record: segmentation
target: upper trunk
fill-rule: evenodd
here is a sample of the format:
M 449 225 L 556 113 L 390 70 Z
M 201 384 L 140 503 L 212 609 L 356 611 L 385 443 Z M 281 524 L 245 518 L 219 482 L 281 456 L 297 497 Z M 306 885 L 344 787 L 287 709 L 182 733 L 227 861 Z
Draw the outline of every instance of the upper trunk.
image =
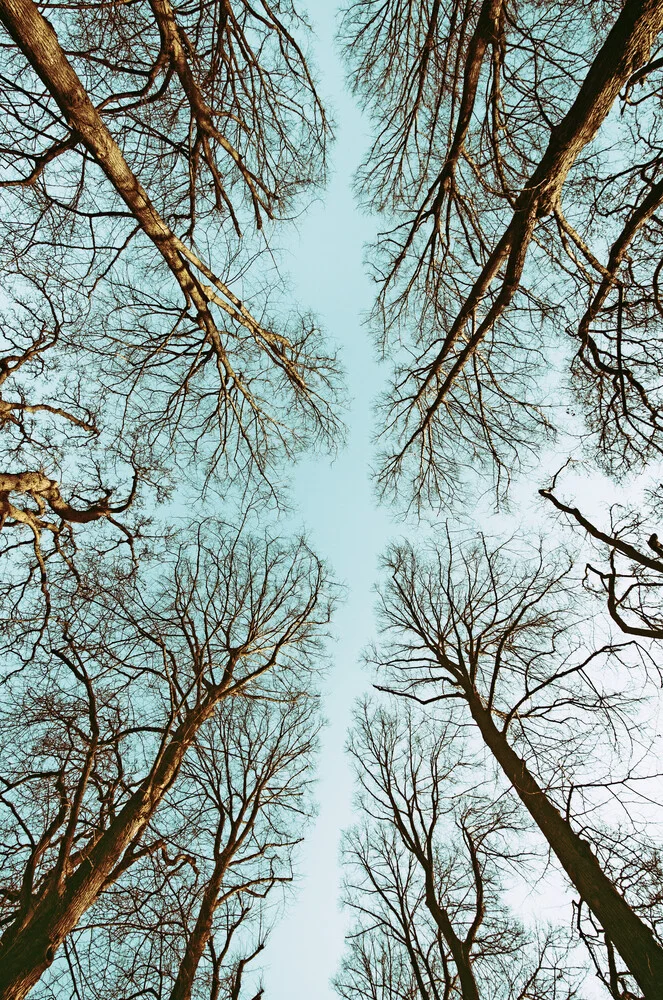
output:
M 470 958 L 470 951 L 456 934 L 454 930 L 446 910 L 439 904 L 435 890 L 432 870 L 427 865 L 426 872 L 426 905 L 443 937 L 450 949 L 459 977 L 461 989 L 462 1000 L 481 1000 Z
M 214 914 L 221 886 L 232 852 L 231 850 L 223 852 L 216 864 L 211 878 L 204 892 L 194 929 L 189 938 L 169 1000 L 190 1000 L 196 974 L 201 958 L 211 936 Z
M 553 212 L 570 169 L 580 153 L 595 136 L 609 113 L 620 91 L 635 71 L 649 60 L 652 45 L 663 27 L 663 2 L 659 0 L 628 0 L 595 58 L 572 105 L 559 124 L 552 130 L 546 151 L 518 197 L 511 221 L 491 254 L 458 313 L 419 391 L 419 397 L 440 371 L 498 274 L 503 271 L 501 287 L 491 307 L 461 351 L 444 379 L 419 429 L 420 434 L 429 423 L 454 383 L 459 373 L 510 303 L 520 283 L 527 253 L 538 219 Z
M 526 763 L 512 748 L 503 732 L 496 727 L 489 710 L 485 708 L 475 691 L 467 697 L 470 710 L 485 742 L 549 844 L 580 896 L 595 916 L 611 940 L 641 989 L 645 1000 L 659 1000 L 663 994 L 663 949 L 657 942 L 651 930 L 630 907 L 603 871 L 589 844 L 577 834 L 549 799 L 527 767 Z
M 233 373 L 209 305 L 212 301 L 257 338 L 263 348 L 274 358 L 275 345 L 281 352 L 287 341 L 282 337 L 263 328 L 234 294 L 172 231 L 151 202 L 148 194 L 130 167 L 59 43 L 56 33 L 32 0 L 0 0 L 0 20 L 56 102 L 73 133 L 90 153 L 164 260 L 178 283 L 188 305 L 193 305 L 198 323 L 221 360 L 228 376 Z M 202 284 L 197 272 L 211 282 L 211 286 Z M 294 367 L 279 356 L 281 366 Z

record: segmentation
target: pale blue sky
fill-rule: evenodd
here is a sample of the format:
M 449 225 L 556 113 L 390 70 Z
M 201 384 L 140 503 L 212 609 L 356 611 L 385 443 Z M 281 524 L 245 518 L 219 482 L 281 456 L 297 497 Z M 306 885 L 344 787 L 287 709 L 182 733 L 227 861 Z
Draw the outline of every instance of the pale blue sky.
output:
M 324 712 L 329 723 L 323 735 L 317 790 L 319 816 L 302 849 L 299 887 L 284 916 L 272 933 L 263 961 L 265 995 L 268 1000 L 331 1000 L 335 995 L 328 982 L 338 969 L 347 921 L 339 905 L 340 884 L 339 845 L 341 831 L 352 822 L 352 777 L 344 749 L 353 703 L 370 685 L 370 678 L 361 666 L 361 651 L 373 634 L 374 591 L 380 554 L 393 536 L 423 531 L 423 526 L 405 525 L 376 504 L 370 480 L 370 467 L 374 459 L 372 405 L 388 374 L 388 366 L 377 365 L 371 336 L 362 321 L 371 306 L 375 290 L 363 264 L 364 249 L 376 233 L 380 221 L 359 212 L 351 192 L 352 177 L 369 142 L 369 123 L 360 113 L 344 85 L 344 72 L 334 42 L 336 10 L 319 0 L 307 4 L 315 33 L 315 54 L 322 95 L 330 106 L 336 122 L 336 141 L 331 150 L 331 179 L 321 201 L 311 207 L 298 224 L 298 238 L 292 239 L 291 260 L 286 262 L 299 303 L 314 310 L 328 335 L 340 345 L 353 405 L 347 417 L 349 440 L 333 462 L 324 458 L 304 461 L 295 469 L 294 492 L 298 508 L 292 523 L 304 526 L 318 554 L 328 559 L 336 575 L 348 587 L 346 599 L 335 618 L 336 643 L 332 650 L 333 662 L 325 687 Z M 532 484 L 524 486 L 523 503 L 532 504 Z
M 299 239 L 294 240 L 289 268 L 298 300 L 315 311 L 328 335 L 340 345 L 352 399 L 347 444 L 332 463 L 324 458 L 302 462 L 295 471 L 295 496 L 303 523 L 317 552 L 330 561 L 336 576 L 348 586 L 347 599 L 334 620 L 338 639 L 332 650 L 333 664 L 326 682 L 324 711 L 329 723 L 323 735 L 317 793 L 319 816 L 302 852 L 302 879 L 295 899 L 273 933 L 264 960 L 264 987 L 268 1000 L 328 1000 L 335 995 L 327 982 L 336 970 L 342 952 L 345 921 L 339 909 L 339 835 L 351 821 L 352 780 L 344 748 L 352 704 L 370 680 L 360 666 L 360 651 L 371 635 L 373 596 L 379 553 L 397 528 L 374 501 L 368 472 L 372 456 L 371 405 L 387 371 L 375 364 L 373 346 L 361 318 L 371 306 L 373 290 L 362 263 L 363 249 L 376 232 L 376 222 L 359 213 L 350 190 L 352 177 L 367 143 L 367 126 L 344 87 L 342 67 L 333 41 L 335 9 L 319 0 L 307 4 L 315 32 L 315 54 L 323 96 L 331 106 L 336 124 L 336 141 L 331 151 L 331 178 L 322 202 L 312 206 L 298 225 Z
M 324 685 L 324 713 L 328 721 L 322 739 L 317 788 L 319 815 L 308 835 L 300 857 L 301 881 L 287 911 L 273 931 L 263 960 L 265 1000 L 330 1000 L 335 996 L 328 982 L 338 969 L 347 921 L 340 906 L 339 834 L 352 822 L 352 777 L 344 749 L 352 707 L 358 696 L 370 687 L 370 678 L 361 666 L 361 651 L 373 634 L 373 591 L 380 554 L 393 536 L 425 530 L 396 520 L 375 502 L 369 471 L 374 455 L 371 407 L 389 371 L 376 363 L 373 345 L 362 319 L 372 304 L 375 288 L 368 278 L 363 264 L 364 246 L 372 241 L 379 222 L 359 212 L 351 191 L 352 177 L 368 144 L 369 126 L 344 86 L 344 73 L 334 42 L 336 7 L 321 0 L 310 0 L 306 5 L 314 26 L 314 60 L 317 65 L 321 94 L 329 105 L 336 123 L 336 141 L 330 151 L 331 179 L 325 192 L 300 220 L 285 265 L 292 278 L 296 299 L 317 314 L 324 329 L 341 348 L 352 405 L 347 417 L 348 440 L 333 462 L 323 458 L 305 460 L 294 471 L 293 491 L 297 506 L 292 522 L 305 528 L 317 553 L 329 560 L 337 578 L 347 585 L 346 599 L 333 622 L 337 640 L 331 651 L 333 662 Z M 558 467 L 566 452 L 546 457 L 546 466 L 515 490 L 516 521 L 524 521 L 537 506 L 535 489 L 546 480 L 546 470 Z M 486 500 L 480 521 L 496 528 Z M 596 502 L 608 496 L 603 480 L 590 499 Z

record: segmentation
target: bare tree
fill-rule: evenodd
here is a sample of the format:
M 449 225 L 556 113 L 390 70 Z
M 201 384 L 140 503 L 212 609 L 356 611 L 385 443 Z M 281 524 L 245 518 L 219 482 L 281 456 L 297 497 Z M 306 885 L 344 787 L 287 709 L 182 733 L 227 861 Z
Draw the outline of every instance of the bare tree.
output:
M 603 523 L 559 496 L 558 471 L 549 487 L 540 490 L 541 495 L 581 531 L 596 550 L 601 561 L 597 564 L 593 560 L 586 564 L 584 582 L 586 589 L 604 599 L 611 618 L 622 632 L 641 641 L 660 640 L 663 636 L 660 590 L 663 570 L 662 552 L 657 532 L 661 486 L 645 491 L 639 504 L 626 506 L 613 503 Z M 663 886 L 659 848 L 631 835 L 627 840 L 618 835 L 603 841 L 604 856 L 609 857 L 621 887 L 638 900 L 641 911 L 646 912 L 653 927 L 660 925 L 660 905 Z M 615 1000 L 630 996 L 621 975 L 611 939 L 597 924 L 590 910 L 580 901 L 577 907 L 577 925 L 598 972 Z M 660 686 L 657 642 L 648 643 L 646 663 Z M 652 746 L 648 753 L 654 760 L 656 748 Z
M 35 995 L 49 997 L 80 994 L 96 999 L 147 994 L 175 999 L 237 996 L 251 956 L 260 955 L 278 903 L 269 903 L 293 878 L 293 850 L 300 840 L 310 811 L 311 754 L 317 731 L 315 698 L 294 692 L 280 703 L 239 698 L 223 704 L 216 718 L 204 726 L 174 785 L 148 829 L 141 858 L 120 875 L 67 941 L 64 955 L 52 966 Z
M 448 1000 L 452 997 L 570 998 L 576 995 L 576 970 L 567 966 L 568 950 L 556 951 L 553 931 L 544 932 L 538 945 L 508 911 L 501 889 L 505 867 L 527 863 L 522 834 L 511 804 L 490 802 L 490 782 L 468 755 L 462 728 L 451 721 L 437 732 L 421 712 L 390 713 L 365 704 L 360 710 L 351 743 L 366 823 L 347 836 L 346 854 L 351 876 L 347 888 L 348 904 L 357 912 L 357 923 L 350 935 L 350 955 L 338 984 L 342 996 L 357 997 L 369 981 L 376 986 L 380 979 L 378 956 L 401 969 L 392 982 L 386 975 L 381 988 L 385 997 L 416 995 L 421 1000 Z
M 78 533 L 85 527 L 85 548 L 88 553 L 125 552 L 125 570 L 132 573 L 152 534 L 144 505 L 165 499 L 170 493 L 169 476 L 135 434 L 128 432 L 118 441 L 112 407 L 79 357 L 61 346 L 70 330 L 84 327 L 85 315 L 72 315 L 70 300 L 51 294 L 52 290 L 36 280 L 20 289 L 6 286 L 5 295 L 15 292 L 14 302 L 3 312 L 0 339 L 0 446 L 3 470 L 0 474 L 0 546 L 2 617 L 33 625 L 36 640 L 50 611 L 49 581 L 57 577 L 59 587 L 68 576 L 72 590 L 78 585 Z
M 608 823 L 602 809 L 601 791 L 612 806 L 628 811 L 629 791 L 637 781 L 636 756 L 645 738 L 643 730 L 634 740 L 636 698 L 629 666 L 629 645 L 609 639 L 599 644 L 587 629 L 587 607 L 573 609 L 567 568 L 546 570 L 541 552 L 532 563 L 523 551 L 508 560 L 503 551 L 490 552 L 486 546 L 449 546 L 446 552 L 436 551 L 429 560 L 406 546 L 394 548 L 385 560 L 390 579 L 382 591 L 380 612 L 386 640 L 375 653 L 386 687 L 393 692 L 440 708 L 464 705 L 466 717 L 538 827 L 585 907 L 626 966 L 619 981 L 636 982 L 646 1000 L 657 997 L 663 977 L 663 947 L 657 934 L 656 902 L 661 893 L 638 892 L 637 879 L 622 878 L 622 871 L 636 860 L 615 822 Z M 639 835 L 634 854 L 646 854 Z
M 4 833 L 0 997 L 23 998 L 53 961 L 60 946 L 101 893 L 152 847 L 143 841 L 152 818 L 177 780 L 186 757 L 223 702 L 240 696 L 280 698 L 307 680 L 329 617 L 329 594 L 324 569 L 303 542 L 295 544 L 254 538 L 210 524 L 193 539 L 184 539 L 159 580 L 148 566 L 138 579 L 113 579 L 107 564 L 91 568 L 84 590 L 72 603 L 70 596 L 52 617 L 36 655 L 30 651 L 23 662 L 15 646 L 13 675 L 7 680 L 3 733 L 2 807 L 10 824 Z
M 211 213 L 228 214 L 236 228 L 245 201 L 256 226 L 292 207 L 292 196 L 322 176 L 328 123 L 303 51 L 309 40 L 308 25 L 290 1 L 252 6 L 246 0 L 178 3 L 167 0 L 140 0 L 129 13 L 125 4 L 112 2 L 99 8 L 71 0 L 60 5 L 46 4 L 49 19 L 45 24 L 30 4 L 7 3 L 5 13 L 8 31 L 21 37 L 30 26 L 40 31 L 30 44 L 47 44 L 48 25 L 63 38 L 67 55 L 75 61 L 101 116 L 123 135 L 122 147 L 139 164 L 148 186 L 157 185 L 168 219 L 189 218 L 190 232 Z M 68 132 L 55 142 L 55 130 L 67 124 L 36 111 L 38 124 L 50 121 L 52 131 L 44 133 L 28 127 L 20 90 L 10 88 L 6 100 L 16 130 L 14 142 L 3 152 L 13 173 L 6 181 L 7 188 L 48 191 L 47 169 L 58 160 L 63 162 L 84 138 Z M 80 156 L 67 162 L 82 167 Z
M 0 355 L 0 602 L 37 645 L 51 613 L 51 590 L 80 586 L 86 557 L 122 551 L 130 574 L 169 531 L 157 507 L 181 487 L 201 491 L 212 476 L 225 493 L 252 490 L 279 499 L 277 466 L 310 444 L 337 437 L 338 364 L 323 344 L 315 320 L 277 292 L 280 280 L 267 236 L 258 240 L 256 230 L 299 209 L 299 199 L 323 179 L 329 125 L 306 60 L 308 28 L 291 3 L 159 2 L 37 5 L 31 1 L 0 7 L 1 151 L 0 273 L 3 285 Z
M 556 491 L 558 472 L 549 487 L 540 490 L 540 494 L 592 540 L 609 565 L 596 567 L 588 562 L 586 572 L 586 581 L 591 589 L 598 589 L 605 597 L 608 610 L 612 619 L 625 634 L 644 638 L 663 639 L 663 614 L 660 597 L 661 577 L 663 573 L 663 547 L 654 528 L 658 526 L 658 520 L 662 487 L 658 486 L 644 498 L 644 503 L 636 509 L 613 505 L 610 510 L 608 523 L 603 525 L 595 523 L 576 506 L 561 499 Z
M 480 457 L 505 481 L 548 427 L 541 382 L 557 395 L 562 390 L 548 374 L 569 341 L 559 342 L 558 329 L 571 335 L 577 356 L 568 359 L 601 459 L 614 470 L 660 453 L 662 359 L 659 345 L 660 171 L 658 56 L 663 7 L 654 0 L 584 5 L 562 2 L 550 6 L 494 0 L 477 3 L 357 1 L 346 10 L 341 29 L 354 88 L 373 116 L 377 137 L 358 178 L 361 195 L 394 223 L 379 239 L 374 272 L 380 287 L 375 313 L 385 354 L 397 357 L 392 387 L 384 403 L 385 454 L 379 482 L 392 489 L 404 471 L 416 502 L 455 496 L 459 476 Z
M 119 433 L 134 437 L 140 428 L 143 444 L 184 462 L 193 452 L 199 477 L 228 471 L 266 475 L 272 463 L 338 431 L 334 404 L 339 369 L 310 315 L 300 315 L 292 302 L 268 306 L 268 294 L 245 274 L 252 257 L 258 256 L 258 283 L 268 287 L 279 280 L 268 260 L 268 245 L 240 240 L 240 221 L 245 201 L 256 226 L 292 205 L 295 195 L 308 189 L 322 177 L 328 125 L 301 46 L 292 32 L 307 27 L 290 4 L 199 3 L 176 6 L 163 2 L 56 5 L 45 18 L 33 1 L 10 2 L 0 7 L 0 22 L 12 41 L 3 45 L 5 200 L 4 265 L 48 286 L 50 295 L 63 295 L 72 309 L 80 299 L 87 308 L 85 328 L 70 332 L 66 345 L 86 354 L 119 404 Z M 254 312 L 244 300 L 253 286 Z

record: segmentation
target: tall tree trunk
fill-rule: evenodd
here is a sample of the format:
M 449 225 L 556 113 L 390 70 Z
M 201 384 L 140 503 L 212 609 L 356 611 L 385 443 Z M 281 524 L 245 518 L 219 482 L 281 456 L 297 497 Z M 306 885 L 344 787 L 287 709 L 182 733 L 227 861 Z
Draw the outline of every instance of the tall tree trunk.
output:
M 146 825 L 176 778 L 185 755 L 201 727 L 213 714 L 224 694 L 225 686 L 220 685 L 209 692 L 202 704 L 189 711 L 160 754 L 151 771 L 86 857 L 71 875 L 53 879 L 7 929 L 0 940 L 0 1000 L 23 1000 L 52 962 L 59 947 L 84 914 L 97 899 L 122 856 Z
M 225 850 L 218 859 L 211 878 L 205 889 L 194 928 L 188 940 L 183 958 L 180 964 L 176 980 L 170 995 L 170 1000 L 190 1000 L 196 973 L 201 959 L 212 933 L 212 924 L 222 882 L 233 850 Z
M 484 741 L 546 839 L 579 894 L 604 929 L 643 992 L 644 1000 L 660 1000 L 663 995 L 663 949 L 657 942 L 651 930 L 629 906 L 602 869 L 589 844 L 576 833 L 550 800 L 529 770 L 524 760 L 513 750 L 504 733 L 497 728 L 489 711 L 483 704 L 475 690 L 468 695 L 468 706 Z
M 424 849 L 406 828 L 395 802 L 391 798 L 393 821 L 401 836 L 402 841 L 416 858 L 424 874 L 425 886 L 425 903 L 440 933 L 448 946 L 458 973 L 463 1000 L 481 1000 L 470 957 L 470 946 L 457 935 L 446 908 L 439 901 L 436 889 L 432 854 Z M 413 968 L 417 969 L 414 961 Z
M 481 1000 L 470 958 L 470 950 L 456 934 L 446 911 L 439 903 L 435 889 L 432 869 L 427 865 L 426 870 L 426 893 L 425 897 L 426 905 L 436 924 L 450 949 L 459 976 L 462 1000 Z
M 164 258 L 188 299 L 195 302 L 202 294 L 195 284 L 174 242 L 175 238 L 167 225 L 153 206 L 147 193 L 131 170 L 123 155 L 66 56 L 51 25 L 40 13 L 33 0 L 0 0 L 0 20 L 56 102 L 68 124 L 99 165 L 115 189 Z
M 518 197 L 512 219 L 484 266 L 457 315 L 417 394 L 418 399 L 438 374 L 463 335 L 469 319 L 473 317 L 495 278 L 502 272 L 501 286 L 492 305 L 456 358 L 412 439 L 424 431 L 441 405 L 460 372 L 511 302 L 520 282 L 528 250 L 538 219 L 554 212 L 568 173 L 580 153 L 595 136 L 608 115 L 620 91 L 634 73 L 648 61 L 653 43 L 663 28 L 663 2 L 659 0 L 626 0 L 621 12 L 596 56 L 571 106 L 559 124 L 552 130 L 546 151 Z
M 55 100 L 72 131 L 92 156 L 133 215 L 143 231 L 161 255 L 178 283 L 187 303 L 195 309 L 199 325 L 230 374 L 232 370 L 209 306 L 212 301 L 239 323 L 249 329 L 268 352 L 283 345 L 284 338 L 261 327 L 241 301 L 231 291 L 172 231 L 153 205 L 148 194 L 131 169 L 60 45 L 56 33 L 32 0 L 0 0 L 0 21 Z M 211 286 L 202 284 L 195 271 L 211 282 Z

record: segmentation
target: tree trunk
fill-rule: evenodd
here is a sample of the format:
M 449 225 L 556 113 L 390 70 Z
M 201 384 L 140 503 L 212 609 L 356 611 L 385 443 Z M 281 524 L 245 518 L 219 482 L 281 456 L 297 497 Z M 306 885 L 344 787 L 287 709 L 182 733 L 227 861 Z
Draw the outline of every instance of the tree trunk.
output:
M 502 284 L 498 295 L 474 334 L 469 338 L 443 382 L 419 429 L 419 434 L 424 430 L 452 387 L 459 373 L 510 303 L 519 285 L 527 253 L 538 219 L 554 211 L 568 173 L 581 151 L 595 137 L 621 90 L 636 70 L 642 67 L 650 57 L 651 47 L 663 27 L 663 2 L 659 0 L 626 0 L 621 12 L 596 56 L 572 105 L 559 124 L 552 130 L 546 151 L 518 197 L 511 222 L 488 259 L 456 317 L 418 393 L 419 398 L 437 374 L 462 336 L 469 318 L 473 316 L 496 276 L 503 271 Z
M 268 351 L 280 337 L 263 329 L 243 304 L 231 291 L 173 232 L 152 204 L 146 191 L 132 171 L 60 45 L 56 33 L 32 0 L 0 0 L 0 21 L 55 100 L 72 131 L 92 156 L 165 261 L 180 287 L 187 303 L 193 305 L 200 325 L 230 375 L 232 371 L 209 306 L 210 300 L 252 332 Z M 214 287 L 204 286 L 191 268 L 192 264 Z
M 663 949 L 657 942 L 651 930 L 630 907 L 603 871 L 589 844 L 576 833 L 549 799 L 529 770 L 524 760 L 513 750 L 504 734 L 496 726 L 490 713 L 474 690 L 468 697 L 469 708 L 483 739 L 544 836 L 582 899 L 590 909 L 609 937 L 641 989 L 645 1000 L 660 1000 L 663 995 Z
M 203 703 L 188 713 L 165 747 L 150 774 L 132 796 L 74 873 L 67 878 L 54 879 L 5 932 L 0 940 L 0 1000 L 23 1000 L 52 962 L 60 945 L 101 893 L 107 880 L 129 846 L 144 828 L 175 779 L 185 755 L 200 728 L 212 715 L 224 692 L 220 686 L 208 694 Z
M 424 874 L 425 884 L 425 903 L 450 951 L 459 976 L 463 1000 L 480 1000 L 479 994 L 470 957 L 470 948 L 457 935 L 447 911 L 439 902 L 436 890 L 432 858 L 408 832 L 396 806 L 392 799 L 393 821 L 401 836 L 403 842 L 416 858 Z M 414 961 L 412 968 L 416 968 Z
M 446 911 L 439 903 L 435 890 L 432 870 L 427 866 L 426 871 L 426 904 L 440 932 L 449 946 L 460 981 L 462 1000 L 480 1000 L 480 997 L 470 958 L 469 950 L 456 934 Z
M 195 977 L 203 953 L 211 936 L 214 914 L 223 878 L 233 851 L 224 851 L 215 866 L 212 877 L 204 892 L 194 929 L 187 943 L 185 953 L 180 965 L 174 986 L 170 995 L 170 1000 L 190 1000 Z

